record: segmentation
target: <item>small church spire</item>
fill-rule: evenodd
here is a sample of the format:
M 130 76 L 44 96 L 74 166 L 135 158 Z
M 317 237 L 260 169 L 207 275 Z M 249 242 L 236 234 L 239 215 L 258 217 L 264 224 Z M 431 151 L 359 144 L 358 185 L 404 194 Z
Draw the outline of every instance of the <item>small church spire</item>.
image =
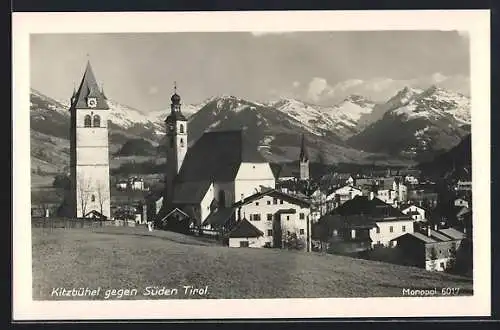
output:
M 299 158 L 300 178 L 300 180 L 309 180 L 309 157 L 308 152 L 306 148 L 305 141 L 305 137 L 303 133 L 302 135 L 301 148 Z
M 299 159 L 301 162 L 304 161 L 308 161 L 309 159 L 309 157 L 307 149 L 305 143 L 305 137 L 303 133 L 301 136 L 301 147 L 300 152 Z

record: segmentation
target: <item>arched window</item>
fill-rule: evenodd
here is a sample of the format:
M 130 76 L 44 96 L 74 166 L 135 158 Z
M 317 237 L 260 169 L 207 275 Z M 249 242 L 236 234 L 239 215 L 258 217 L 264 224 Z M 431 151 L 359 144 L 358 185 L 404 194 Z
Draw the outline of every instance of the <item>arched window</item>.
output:
M 98 115 L 94 115 L 93 122 L 93 127 L 100 127 L 100 116 Z
M 180 124 L 179 131 L 180 133 L 184 133 L 184 125 L 182 124 Z
M 184 147 L 184 141 L 181 137 L 180 142 L 180 146 L 183 147 Z
M 95 197 L 94 193 L 91 197 L 91 201 L 94 202 L 95 202 Z
M 84 118 L 84 127 L 91 127 L 91 117 L 90 115 L 86 115 Z

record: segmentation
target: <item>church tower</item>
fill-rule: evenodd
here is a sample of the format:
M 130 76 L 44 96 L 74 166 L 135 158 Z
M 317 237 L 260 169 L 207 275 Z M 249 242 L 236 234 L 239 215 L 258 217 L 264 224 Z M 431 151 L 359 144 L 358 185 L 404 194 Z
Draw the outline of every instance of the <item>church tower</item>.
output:
M 306 149 L 304 133 L 302 136 L 301 146 L 299 158 L 300 176 L 300 180 L 308 180 L 309 178 L 309 157 L 307 149 Z
M 70 166 L 71 172 L 70 176 L 71 182 L 70 201 L 71 217 L 83 217 L 88 216 L 89 212 L 96 211 L 109 218 L 110 214 L 109 152 L 108 135 L 108 125 L 109 107 L 102 90 L 100 90 L 94 75 L 90 62 L 88 62 L 78 90 L 74 91 L 71 98 L 70 115 Z
M 172 201 L 174 190 L 174 182 L 176 177 L 180 170 L 187 151 L 187 137 L 188 139 L 187 120 L 181 111 L 181 99 L 177 92 L 177 88 L 174 84 L 174 93 L 171 98 L 171 112 L 165 121 L 166 125 L 167 144 L 166 148 L 167 152 L 167 165 L 165 183 L 165 194 L 164 201 L 168 203 Z

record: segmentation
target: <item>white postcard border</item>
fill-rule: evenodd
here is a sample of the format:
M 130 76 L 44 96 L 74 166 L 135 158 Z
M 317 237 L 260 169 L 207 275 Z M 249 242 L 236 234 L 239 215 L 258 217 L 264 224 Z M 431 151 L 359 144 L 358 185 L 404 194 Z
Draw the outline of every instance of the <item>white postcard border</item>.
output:
M 444 11 L 345 11 L 231 12 L 218 12 L 86 13 L 13 13 L 13 196 L 13 320 L 132 319 L 192 319 L 356 317 L 489 316 L 491 291 L 490 208 L 490 16 L 489 10 L 470 10 Z M 356 298 L 196 300 L 136 301 L 32 301 L 30 197 L 29 71 L 29 34 L 34 33 L 178 32 L 252 31 L 258 33 L 277 33 L 289 31 L 319 31 L 323 30 L 457 30 L 467 32 L 471 48 L 471 83 L 474 228 L 474 295 L 470 297 L 410 298 Z

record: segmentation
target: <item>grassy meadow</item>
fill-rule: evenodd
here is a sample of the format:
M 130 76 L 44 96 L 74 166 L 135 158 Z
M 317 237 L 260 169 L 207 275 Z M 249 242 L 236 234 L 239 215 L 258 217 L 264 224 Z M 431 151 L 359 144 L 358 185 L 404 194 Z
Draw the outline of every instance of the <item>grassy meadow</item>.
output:
M 151 298 L 219 298 L 287 298 L 401 296 L 403 288 L 422 289 L 449 287 L 461 287 L 461 294 L 472 294 L 472 280 L 441 273 L 430 273 L 425 270 L 339 256 L 270 249 L 248 249 L 219 246 L 213 242 L 194 237 L 163 231 L 148 232 L 143 226 L 134 228 L 108 227 L 89 229 L 60 229 L 32 228 L 33 278 L 33 299 L 104 299 L 102 294 L 97 297 L 51 297 L 51 290 L 56 287 L 75 288 L 84 287 L 108 289 L 138 289 L 139 295 L 124 297 L 120 299 L 146 299 L 141 293 L 148 286 L 180 288 L 185 285 L 196 287 L 209 287 L 206 296 L 160 296 Z

